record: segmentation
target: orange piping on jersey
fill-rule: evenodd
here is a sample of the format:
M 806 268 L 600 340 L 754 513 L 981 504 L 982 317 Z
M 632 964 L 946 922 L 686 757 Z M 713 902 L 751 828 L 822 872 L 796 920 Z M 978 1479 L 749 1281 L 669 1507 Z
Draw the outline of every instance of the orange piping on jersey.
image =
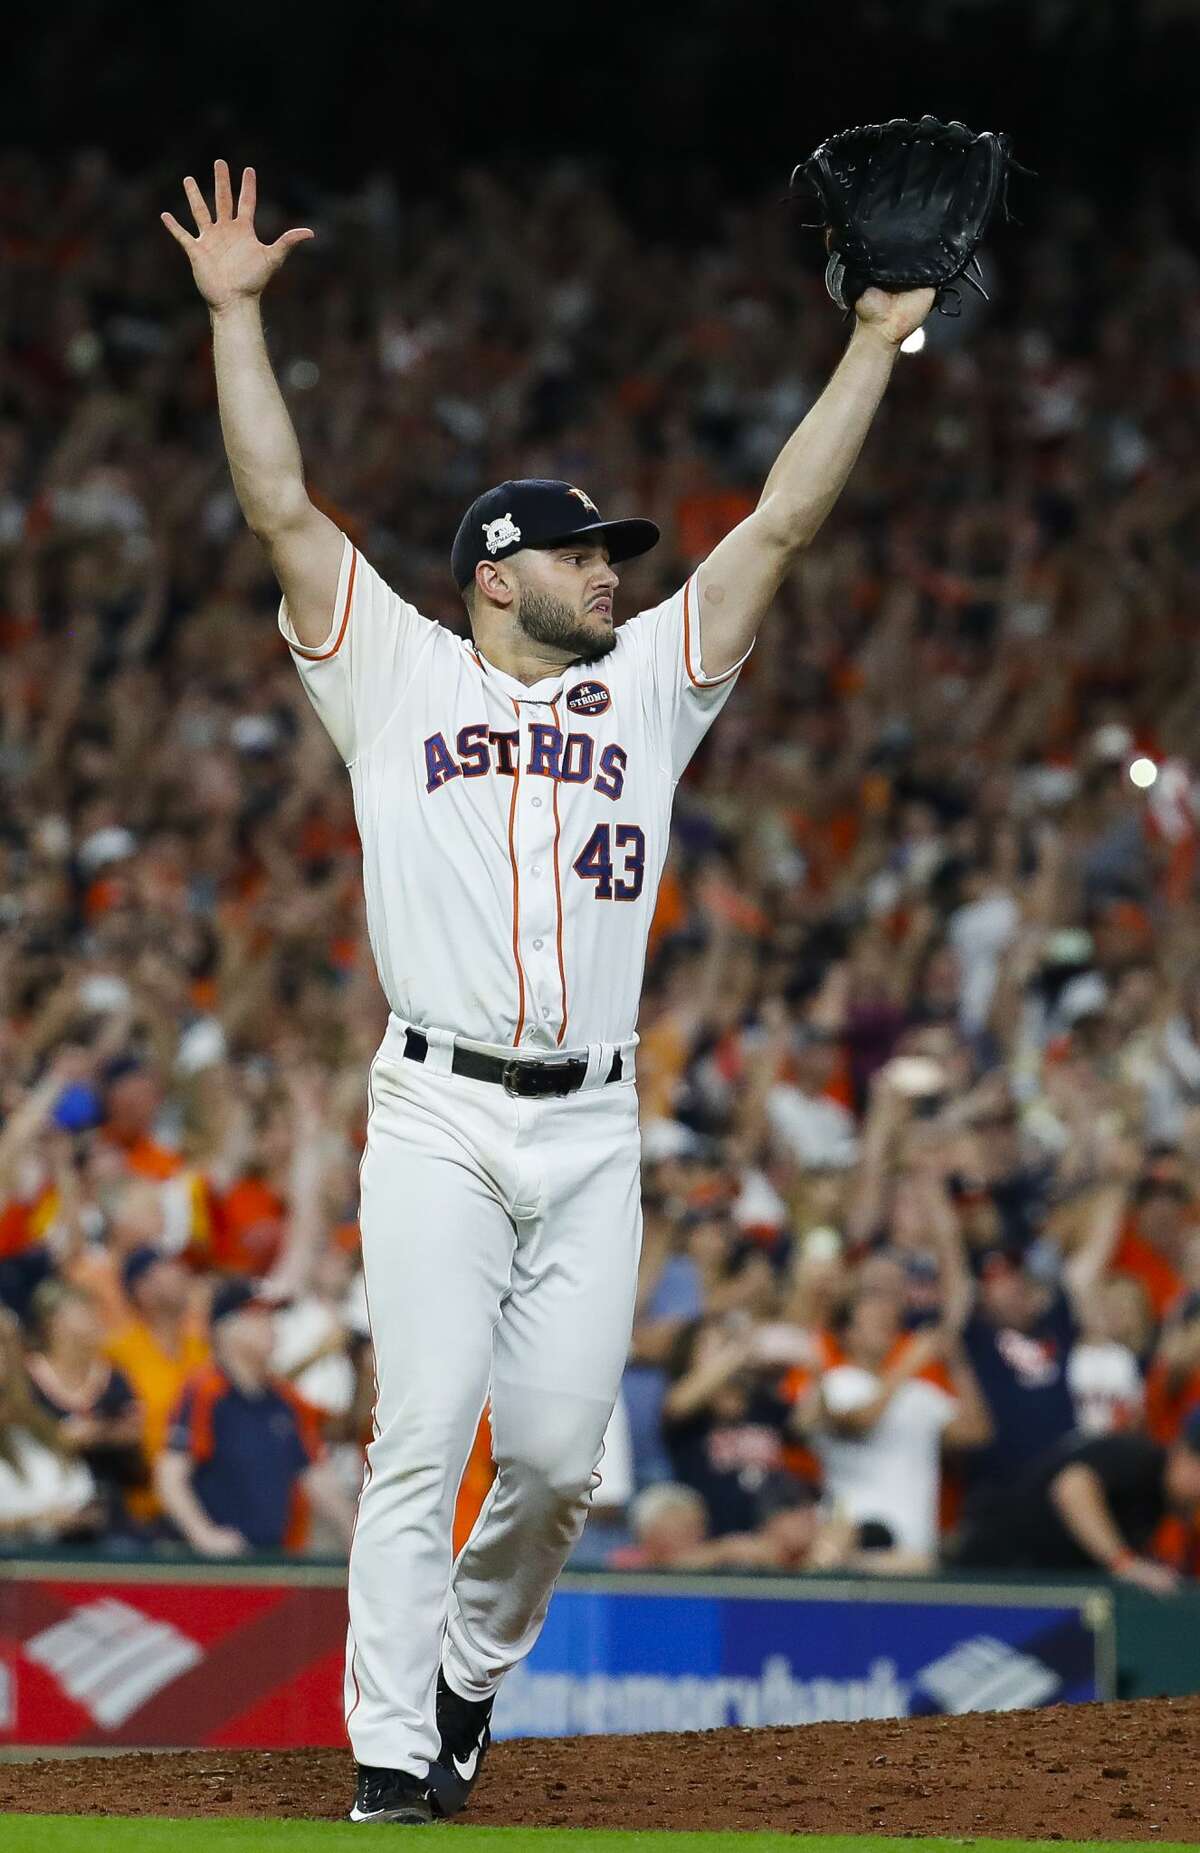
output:
M 335 655 L 340 648 L 346 631 L 351 609 L 356 574 L 357 550 L 352 550 L 352 556 L 345 603 L 340 626 L 335 642 L 328 650 L 321 651 L 310 649 L 291 642 L 289 647 L 296 653 L 311 661 L 320 661 L 327 660 Z
M 513 876 L 513 954 L 518 976 L 519 992 L 519 1008 L 517 1025 L 513 1046 L 519 1046 L 524 1025 L 525 1011 L 525 984 L 519 949 L 519 876 L 514 844 L 514 828 L 516 807 L 519 785 L 522 742 L 520 732 L 520 711 L 516 701 L 512 700 L 515 715 L 518 720 L 518 743 L 511 800 L 508 833 L 508 844 Z
M 553 801 L 555 828 L 553 860 L 557 918 L 557 954 L 560 977 L 562 1001 L 562 1012 L 560 1029 L 556 1041 L 556 1046 L 561 1046 L 565 1035 L 568 1018 L 568 1008 L 563 945 L 563 908 L 560 879 L 559 849 L 561 829 L 559 810 L 559 779 L 554 779 L 553 784 Z M 556 727 L 561 732 L 557 702 L 551 704 Z
M 741 663 L 735 664 L 733 668 L 716 677 L 697 676 L 693 670 L 690 647 L 690 592 L 692 580 L 685 582 L 684 597 L 683 645 L 686 672 L 693 686 L 704 689 L 716 687 L 731 679 L 741 667 Z

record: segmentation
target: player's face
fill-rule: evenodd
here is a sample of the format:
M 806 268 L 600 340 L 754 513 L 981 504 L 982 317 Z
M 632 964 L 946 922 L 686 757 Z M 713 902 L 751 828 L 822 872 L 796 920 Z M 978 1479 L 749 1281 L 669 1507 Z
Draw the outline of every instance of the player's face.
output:
M 518 626 L 533 641 L 564 651 L 570 660 L 595 661 L 614 648 L 614 597 L 619 578 L 608 561 L 606 548 L 573 542 L 560 548 L 529 550 L 519 558 L 519 595 L 515 613 Z

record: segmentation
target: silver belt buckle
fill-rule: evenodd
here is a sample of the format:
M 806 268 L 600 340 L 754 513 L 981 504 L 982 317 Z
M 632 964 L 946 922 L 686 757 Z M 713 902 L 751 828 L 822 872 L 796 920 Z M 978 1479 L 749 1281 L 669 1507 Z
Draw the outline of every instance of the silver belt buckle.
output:
M 511 1096 L 519 1096 L 517 1081 L 522 1064 L 515 1060 L 509 1060 L 504 1065 L 502 1072 L 501 1080 L 504 1091 Z

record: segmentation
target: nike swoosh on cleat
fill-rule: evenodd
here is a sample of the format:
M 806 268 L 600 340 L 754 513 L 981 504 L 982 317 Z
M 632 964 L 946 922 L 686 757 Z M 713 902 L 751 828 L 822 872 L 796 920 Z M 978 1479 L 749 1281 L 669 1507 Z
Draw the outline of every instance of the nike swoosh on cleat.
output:
M 354 1823 L 374 1822 L 385 1823 L 398 1821 L 402 1824 L 424 1824 L 428 1817 L 419 1809 L 381 1809 L 361 1812 L 355 1804 L 349 1814 L 349 1820 Z
M 465 1781 L 471 1781 L 474 1776 L 480 1753 L 480 1748 L 477 1743 L 468 1759 L 461 1761 L 455 1756 L 451 1756 L 454 1768 L 460 1778 Z
M 350 1811 L 350 1821 L 398 1821 L 402 1827 L 408 1823 L 414 1827 L 421 1825 L 431 1817 L 415 1803 L 402 1803 L 392 1809 L 360 1809 L 356 1802 Z

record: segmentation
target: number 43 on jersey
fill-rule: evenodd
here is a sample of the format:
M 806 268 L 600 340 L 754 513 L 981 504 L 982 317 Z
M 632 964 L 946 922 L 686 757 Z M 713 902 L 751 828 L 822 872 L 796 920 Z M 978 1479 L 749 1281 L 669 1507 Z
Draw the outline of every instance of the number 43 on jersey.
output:
M 595 899 L 603 900 L 635 901 L 642 892 L 645 870 L 645 839 L 643 830 L 636 824 L 618 823 L 614 825 L 603 823 L 597 826 L 572 866 L 581 879 L 593 882 Z

